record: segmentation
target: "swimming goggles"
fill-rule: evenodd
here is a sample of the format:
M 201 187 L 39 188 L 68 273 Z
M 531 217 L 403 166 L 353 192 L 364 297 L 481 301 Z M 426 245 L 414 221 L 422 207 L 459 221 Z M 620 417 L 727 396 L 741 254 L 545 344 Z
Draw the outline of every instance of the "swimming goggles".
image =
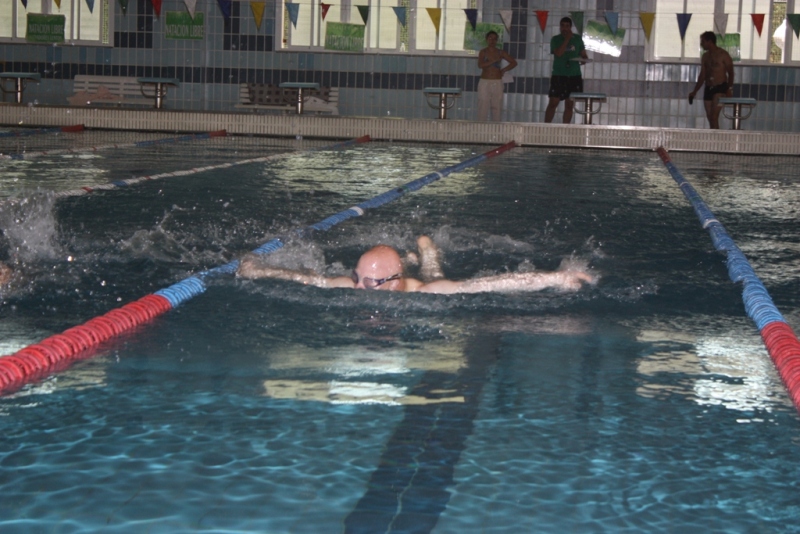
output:
M 372 278 L 368 277 L 359 278 L 359 276 L 354 269 L 351 275 L 353 281 L 356 286 L 359 282 L 359 280 L 363 281 L 364 287 L 370 289 L 374 289 L 388 282 L 402 278 L 402 272 L 385 278 L 377 279 Z

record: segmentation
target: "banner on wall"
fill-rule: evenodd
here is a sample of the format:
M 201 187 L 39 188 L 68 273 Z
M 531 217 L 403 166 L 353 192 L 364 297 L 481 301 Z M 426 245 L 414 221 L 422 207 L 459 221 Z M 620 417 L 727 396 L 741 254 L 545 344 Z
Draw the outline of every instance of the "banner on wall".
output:
M 328 22 L 326 25 L 325 49 L 330 50 L 353 52 L 363 52 L 364 46 L 365 26 L 361 25 L 335 22 Z
M 27 16 L 26 41 L 34 43 L 63 43 L 65 34 L 65 15 L 49 15 L 28 13 Z
M 502 49 L 504 30 L 504 24 L 481 23 L 477 23 L 474 29 L 468 21 L 465 28 L 464 50 L 472 50 L 479 51 L 487 46 L 485 36 L 490 31 L 495 31 L 498 35 L 497 48 Z
M 184 40 L 200 40 L 204 39 L 204 12 L 195 12 L 194 18 L 187 11 L 167 11 L 166 16 L 165 36 L 167 39 Z
M 618 28 L 615 34 L 607 24 L 595 20 L 591 20 L 586 26 L 583 38 L 586 50 L 618 57 L 621 55 L 622 47 L 625 33 L 624 29 Z

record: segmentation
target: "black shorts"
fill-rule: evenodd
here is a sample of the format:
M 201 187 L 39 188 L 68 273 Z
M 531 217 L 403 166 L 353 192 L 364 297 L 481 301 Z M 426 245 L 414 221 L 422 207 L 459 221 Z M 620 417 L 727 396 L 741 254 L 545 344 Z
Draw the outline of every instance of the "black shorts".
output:
M 724 96 L 726 95 L 729 87 L 727 82 L 722 83 L 711 87 L 706 86 L 704 92 L 704 101 L 712 101 L 715 94 L 720 94 L 720 93 Z
M 576 92 L 578 93 L 583 92 L 583 81 L 581 76 L 563 76 L 553 75 L 550 82 L 549 97 L 564 100 L 568 98 L 571 93 Z

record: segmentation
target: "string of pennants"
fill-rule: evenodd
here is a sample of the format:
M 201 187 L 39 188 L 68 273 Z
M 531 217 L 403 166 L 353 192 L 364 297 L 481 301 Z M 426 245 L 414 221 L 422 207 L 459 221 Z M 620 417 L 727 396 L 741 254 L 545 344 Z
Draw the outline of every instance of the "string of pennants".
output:
M 639 12 L 639 18 L 648 41 L 650 38 L 656 13 L 652 12 Z M 258 28 L 260 28 L 266 4 L 266 1 L 250 1 L 250 6 Z M 692 16 L 692 13 L 677 13 L 676 17 L 681 39 L 685 39 L 685 34 Z M 714 14 L 714 28 L 718 34 L 724 36 L 727 30 L 728 14 Z M 606 11 L 605 18 L 612 33 L 616 35 L 619 23 L 619 12 Z M 301 3 L 285 2 L 291 23 L 296 27 Z M 437 33 L 439 32 L 442 8 L 425 8 Z M 765 13 L 750 13 L 751 20 L 760 37 L 762 35 Z M 800 14 L 787 14 L 786 18 L 797 37 L 800 38 Z M 584 11 L 570 11 L 570 15 L 579 33 L 583 33 Z M 400 24 L 405 27 L 407 23 L 407 8 L 402 6 L 392 7 Z M 230 18 L 232 0 L 216 0 L 225 19 Z M 534 10 L 542 32 L 545 31 L 549 12 L 545 10 Z M 498 10 L 506 29 L 510 30 L 513 10 Z M 473 29 L 476 29 L 478 9 L 464 9 L 465 14 Z M 369 15 L 369 6 L 356 5 L 362 20 L 366 25 Z M 191 16 L 194 17 L 197 0 L 184 0 L 185 5 Z M 162 0 L 150 0 L 156 15 L 160 17 Z M 320 2 L 322 19 L 324 20 L 332 4 Z M 123 12 L 127 13 L 129 0 L 118 0 Z M 85 0 L 87 6 L 92 13 L 96 0 Z M 60 9 L 62 0 L 54 0 L 56 6 Z M 27 0 L 20 0 L 23 6 L 27 9 Z

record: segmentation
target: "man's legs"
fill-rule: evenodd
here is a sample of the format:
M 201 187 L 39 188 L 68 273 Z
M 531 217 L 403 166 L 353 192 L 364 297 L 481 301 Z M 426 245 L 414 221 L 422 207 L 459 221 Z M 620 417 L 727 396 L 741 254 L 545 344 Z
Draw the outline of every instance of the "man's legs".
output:
M 560 103 L 560 99 L 556 97 L 550 97 L 549 100 L 548 105 L 546 109 L 545 116 L 545 123 L 552 123 L 557 108 L 559 103 Z
M 719 129 L 719 118 L 722 108 L 723 107 L 719 104 L 719 100 L 724 94 L 722 93 L 713 94 L 713 98 L 711 102 L 706 102 L 710 105 L 710 109 L 708 112 L 708 116 L 711 129 Z
M 563 117 L 563 124 L 570 124 L 573 117 L 573 113 L 575 102 L 573 99 L 567 98 L 565 101 L 565 107 Z

